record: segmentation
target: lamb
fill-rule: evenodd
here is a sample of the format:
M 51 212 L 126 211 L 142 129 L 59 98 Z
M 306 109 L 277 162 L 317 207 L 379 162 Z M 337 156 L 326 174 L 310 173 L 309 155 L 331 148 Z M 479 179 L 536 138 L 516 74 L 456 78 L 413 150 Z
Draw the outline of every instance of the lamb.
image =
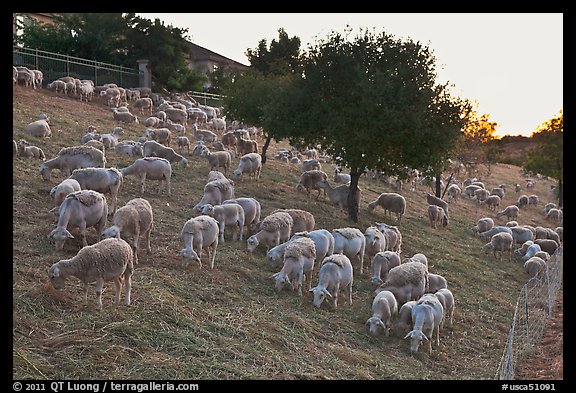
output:
M 418 299 L 425 293 L 425 289 L 428 285 L 428 269 L 425 264 L 418 262 L 407 262 L 391 269 L 388 273 L 388 277 L 382 286 L 375 290 L 378 292 L 382 290 L 389 290 L 394 294 L 400 306 L 409 301 Z
M 509 205 L 503 210 L 496 213 L 496 217 L 497 219 L 503 216 L 506 216 L 508 220 L 515 219 L 517 219 L 519 214 L 519 210 L 518 206 L 514 205 Z
M 207 204 L 218 205 L 222 204 L 223 201 L 234 198 L 234 184 L 224 176 L 221 172 L 215 171 L 211 171 L 210 174 L 217 173 L 223 177 L 216 180 L 209 180 L 204 187 L 202 199 L 193 207 L 193 214 L 200 214 L 201 206 Z
M 144 142 L 142 149 L 142 153 L 144 157 L 159 157 L 163 158 L 167 160 L 171 163 L 179 163 L 182 168 L 186 168 L 188 165 L 188 160 L 184 157 L 174 151 L 171 147 L 167 147 L 153 140 Z
M 265 217 L 260 224 L 260 231 L 251 236 L 247 240 L 247 252 L 252 253 L 259 244 L 263 244 L 267 247 L 266 252 L 270 251 L 270 248 L 280 244 L 288 240 L 290 236 L 293 223 L 292 217 L 287 212 L 276 212 Z
M 375 225 L 384 235 L 386 239 L 386 250 L 395 252 L 401 255 L 402 235 L 399 230 L 396 226 L 392 226 L 384 223 L 380 223 L 376 222 Z
M 123 141 L 118 143 L 112 150 L 119 154 L 126 154 L 131 158 L 138 157 L 142 157 L 143 154 L 142 145 L 140 142 L 129 140 Z
M 311 170 L 302 173 L 300 177 L 299 182 L 295 187 L 297 191 L 306 190 L 309 199 L 310 197 L 310 190 L 317 190 L 318 192 L 316 199 L 318 199 L 322 191 L 325 199 L 326 194 L 325 190 L 321 187 L 317 186 L 318 182 L 327 180 L 327 174 L 320 170 Z
M 137 116 L 129 112 L 122 112 L 115 109 L 117 108 L 113 108 L 113 116 L 114 120 L 117 120 L 128 124 L 133 123 L 139 124 L 138 118 Z
M 369 282 L 375 287 L 382 285 L 386 280 L 389 272 L 392 268 L 400 265 L 401 263 L 400 257 L 398 253 L 391 251 L 383 251 L 375 254 L 371 261 L 372 271 L 372 276 Z
M 308 283 L 308 290 L 311 290 L 311 281 L 316 255 L 315 242 L 309 238 L 303 237 L 290 241 L 287 245 L 284 252 L 284 261 L 282 269 L 273 275 L 275 282 L 276 289 L 280 290 L 286 285 L 291 285 L 292 290 L 298 290 L 298 296 L 302 296 L 302 286 L 303 276 L 305 276 Z
M 440 328 L 443 328 L 446 320 L 449 320 L 449 325 L 453 327 L 453 315 L 455 308 L 454 296 L 450 290 L 446 288 L 442 288 L 433 294 L 439 299 L 439 300 L 443 307 L 444 315 L 440 324 Z
M 82 242 L 84 247 L 88 245 L 86 238 L 86 229 L 90 227 L 95 227 L 99 237 L 105 225 L 108 213 L 108 207 L 105 196 L 98 192 L 90 190 L 82 190 L 68 194 L 60 206 L 57 227 L 51 231 L 47 238 L 54 238 L 57 252 L 63 250 L 65 242 L 68 238 L 75 238 L 68 230 L 78 226 L 82 238 Z
M 524 271 L 529 275 L 529 279 L 541 277 L 546 268 L 546 262 L 539 257 L 534 256 L 524 262 Z
M 386 250 L 386 239 L 384 235 L 376 226 L 371 226 L 366 229 L 364 233 L 365 239 L 365 254 L 371 261 L 377 253 L 382 252 Z
M 479 233 L 479 237 L 482 239 L 490 238 L 495 234 L 502 232 L 506 232 L 512 236 L 512 232 L 510 228 L 511 227 L 503 226 L 496 226 L 486 231 L 482 232 Z
M 169 147 L 171 142 L 172 136 L 171 131 L 167 128 L 161 128 L 155 129 L 147 128 L 143 135 L 147 138 L 151 138 L 155 141 Z
M 29 134 L 35 137 L 44 138 L 51 138 L 52 134 L 49 123 L 49 118 L 44 119 L 40 119 L 30 123 L 25 127 L 24 131 Z
M 403 338 L 410 339 L 410 348 L 411 354 L 416 353 L 423 340 L 428 343 L 430 355 L 432 352 L 432 345 L 431 341 L 436 333 L 436 345 L 439 346 L 439 335 L 440 325 L 444 315 L 444 311 L 440 302 L 435 296 L 432 295 L 421 298 L 412 309 L 412 315 L 413 329 Z
M 369 211 L 373 211 L 376 206 L 379 206 L 383 208 L 386 216 L 387 211 L 391 216 L 391 213 L 395 213 L 398 221 L 398 225 L 400 224 L 402 216 L 405 214 L 406 208 L 406 202 L 405 198 L 401 195 L 396 193 L 381 193 L 377 199 L 369 203 L 368 206 Z
M 334 238 L 334 254 L 344 254 L 350 259 L 356 259 L 359 263 L 359 270 L 361 275 L 363 272 L 363 263 L 366 245 L 366 239 L 363 233 L 358 228 L 345 227 L 347 228 L 338 228 L 333 230 L 332 234 Z
M 293 234 L 289 241 L 304 237 L 309 238 L 313 241 L 315 245 L 316 255 L 315 261 L 319 266 L 322 260 L 326 257 L 332 255 L 334 250 L 334 238 L 331 232 L 325 229 L 317 229 L 319 230 L 297 232 Z
M 501 198 L 497 195 L 489 195 L 489 196 L 484 199 L 484 200 L 479 203 L 484 204 L 491 210 L 492 210 L 496 211 L 499 207 L 500 206 Z
M 181 154 L 186 147 L 188 154 L 190 154 L 190 143 L 191 145 L 189 138 L 185 136 L 177 136 L 175 142 Z
M 504 252 L 507 252 L 509 255 L 509 260 L 511 260 L 513 240 L 512 234 L 504 232 L 494 234 L 491 238 L 491 240 L 482 247 L 482 251 L 487 255 L 491 250 L 493 253 L 495 258 L 500 260 Z M 496 256 L 498 252 L 500 252 L 500 256 Z
M 277 245 L 273 247 L 267 251 L 266 256 L 269 262 L 269 266 L 272 268 L 278 267 L 283 259 L 285 250 L 287 246 L 290 242 L 291 238 L 289 240 L 283 243 Z
M 392 321 L 398 312 L 398 304 L 392 292 L 388 291 L 382 291 L 377 294 L 372 303 L 372 316 L 365 322 L 369 327 L 370 334 L 377 334 L 379 325 L 384 330 L 385 336 L 389 336 Z
M 299 209 L 276 209 L 271 213 L 280 212 L 286 212 L 292 217 L 293 223 L 291 232 L 291 236 L 297 232 L 309 231 L 313 231 L 315 226 L 315 219 L 313 214 L 307 211 Z
M 430 204 L 428 207 L 428 217 L 432 228 L 435 230 L 440 222 L 445 228 L 449 223 L 447 215 L 442 207 L 436 205 Z
M 449 218 L 448 203 L 442 199 L 433 195 L 428 192 L 423 193 L 426 197 L 427 203 L 430 205 L 435 205 L 441 207 L 444 211 L 447 219 Z
M 401 306 L 398 313 L 398 317 L 392 325 L 391 329 L 393 334 L 398 337 L 403 337 L 410 331 L 411 331 L 413 326 L 412 321 L 412 309 L 418 302 L 414 300 L 405 303 Z
M 350 174 L 341 173 L 341 168 L 335 166 L 334 171 L 334 175 L 333 179 L 334 183 L 345 184 L 346 184 L 350 183 L 351 179 L 351 178 Z
M 447 201 L 450 202 L 457 201 L 458 197 L 462 194 L 462 191 L 460 187 L 456 184 L 451 184 L 448 188 L 446 192 L 447 197 Z
M 153 213 L 151 205 L 146 199 L 140 198 L 134 198 L 126 203 L 123 207 L 119 208 L 115 213 L 112 220 L 112 226 L 104 230 L 102 234 L 102 238 L 121 238 L 127 241 L 132 235 L 132 244 L 134 256 L 134 264 L 138 264 L 138 249 L 140 236 L 147 239 L 147 244 L 146 248 L 148 253 L 151 253 L 150 239 L 153 228 Z
M 243 173 L 248 174 L 250 179 L 257 180 L 259 179 L 262 168 L 262 164 L 261 157 L 258 153 L 249 153 L 244 155 L 240 159 L 239 164 L 237 168 L 233 173 L 233 178 L 240 179 L 242 178 Z
M 183 226 L 181 233 L 184 243 L 184 249 L 181 250 L 180 254 L 183 258 L 182 264 L 185 269 L 189 265 L 191 261 L 197 261 L 202 268 L 201 258 L 200 257 L 203 251 L 206 250 L 210 264 L 210 268 L 213 269 L 218 243 L 219 226 L 218 221 L 212 217 L 203 215 L 189 219 Z
M 97 307 L 102 310 L 102 294 L 105 281 L 113 281 L 115 290 L 115 304 L 119 304 L 123 284 L 124 286 L 125 305 L 130 305 L 131 285 L 131 278 L 133 270 L 133 255 L 129 244 L 121 239 L 112 238 L 103 240 L 91 246 L 83 247 L 73 258 L 60 260 L 52 265 L 47 273 L 53 287 L 62 290 L 65 286 L 65 281 L 68 276 L 74 276 L 83 282 L 84 294 L 84 303 L 87 305 L 88 283 L 96 282 Z
M 349 259 L 346 255 L 334 254 L 324 259 L 320 268 L 319 275 L 319 280 L 317 286 L 309 290 L 313 295 L 313 303 L 314 307 L 319 308 L 326 297 L 332 298 L 333 304 L 333 308 L 336 310 L 340 289 L 347 289 L 348 295 L 348 302 L 351 306 L 352 304 L 353 267 Z
M 18 150 L 18 157 L 33 158 L 40 159 L 44 161 L 47 159 L 42 149 L 36 146 L 29 145 L 31 144 L 24 139 L 20 139 L 17 144 Z
M 557 242 L 555 240 L 549 239 L 537 239 L 533 241 L 535 242 L 534 243 L 539 245 L 540 246 L 542 251 L 548 252 L 551 256 L 555 253 L 559 246 Z
M 447 288 L 447 280 L 442 276 L 437 274 L 429 273 L 428 276 L 428 288 L 426 288 L 426 292 L 435 293 L 439 290 L 445 288 Z
M 207 148 L 205 147 L 200 154 L 200 157 L 205 157 L 207 160 L 211 170 L 213 170 L 220 167 L 224 168 L 224 172 L 227 176 L 232 161 L 232 157 L 229 151 L 218 151 L 212 152 Z M 241 159 L 240 164 L 243 163 Z
M 348 207 L 348 196 L 350 192 L 350 186 L 345 184 L 340 185 L 334 188 L 333 189 L 327 180 L 322 180 L 318 182 L 317 181 L 316 186 L 324 189 L 325 194 L 328 198 L 332 205 L 339 206 L 342 210 Z M 360 202 L 361 195 L 361 191 L 357 186 L 356 199 L 356 205 Z
M 100 134 L 100 139 L 104 145 L 106 149 L 114 148 L 119 142 L 119 136 L 124 134 L 123 128 L 121 127 L 115 127 L 112 133 L 104 134 Z
M 550 209 L 546 215 L 546 219 L 553 222 L 557 223 L 561 223 L 563 219 L 563 211 L 559 209 L 553 208 L 551 209 Z
M 73 192 L 82 190 L 77 180 L 67 178 L 57 185 L 52 188 L 50 192 L 50 196 L 55 200 L 55 206 L 50 212 L 54 213 L 58 218 L 59 212 L 59 208 L 62 203 L 67 195 Z
M 244 223 L 248 230 L 247 232 L 249 236 L 250 235 L 255 232 L 259 225 L 261 217 L 261 206 L 259 202 L 254 198 L 246 197 L 248 198 L 239 198 L 224 200 L 221 205 L 233 203 L 240 205 L 243 208 L 245 219 Z
M 234 226 L 238 225 L 239 235 L 239 240 L 243 241 L 243 230 L 245 222 L 244 210 L 239 204 L 230 204 L 216 205 L 206 204 L 201 207 L 201 213 L 213 217 L 218 221 L 219 225 L 220 239 L 218 240 L 224 244 L 224 232 L 226 226 Z
M 117 168 L 83 168 L 72 171 L 74 172 L 68 177 L 77 181 L 80 185 L 81 189 L 88 189 L 103 193 L 110 193 L 112 200 L 112 205 L 109 213 L 114 214 L 116 210 L 117 196 L 123 182 L 123 175 Z
M 64 176 L 69 176 L 74 169 L 93 167 L 105 167 L 106 162 L 104 153 L 98 149 L 91 146 L 80 145 L 61 149 L 56 157 L 46 161 L 40 166 L 39 170 L 42 176 L 43 180 L 47 181 L 51 180 L 51 171 L 54 169 L 60 169 L 60 170 Z
M 146 157 L 144 158 L 138 159 L 133 163 L 127 167 L 123 168 L 120 170 L 123 176 L 134 175 L 140 177 L 141 185 L 141 193 L 144 194 L 145 190 L 145 183 L 146 179 L 159 181 L 159 186 L 158 193 L 160 193 L 162 185 L 165 181 L 166 186 L 167 196 L 171 196 L 170 181 L 172 169 L 169 161 L 163 158 L 155 157 Z
M 494 222 L 492 218 L 490 217 L 483 217 L 485 218 L 481 218 L 477 221 L 477 225 L 472 228 L 475 234 L 479 234 L 479 233 L 488 231 L 489 230 L 494 227 Z

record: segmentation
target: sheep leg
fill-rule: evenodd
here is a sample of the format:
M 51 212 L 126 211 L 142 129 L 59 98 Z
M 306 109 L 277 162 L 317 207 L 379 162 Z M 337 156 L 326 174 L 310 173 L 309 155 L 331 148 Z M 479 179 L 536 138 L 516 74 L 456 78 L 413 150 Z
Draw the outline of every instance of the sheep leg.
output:
M 128 307 L 130 305 L 131 301 L 130 294 L 131 296 L 131 277 L 132 273 L 131 269 L 130 271 L 126 270 L 124 274 L 124 285 L 125 303 Z M 129 267 L 126 268 L 129 269 Z
M 86 237 L 86 223 L 85 221 L 81 223 L 80 223 L 79 227 L 83 245 L 83 247 L 86 247 L 88 245 Z
M 298 273 L 298 281 L 297 286 L 298 292 L 298 296 L 302 297 L 302 288 L 303 274 L 303 270 L 300 270 Z
M 145 185 L 146 177 L 146 173 L 144 172 L 141 176 L 141 194 L 144 194 L 145 192 Z
M 147 241 L 147 253 L 151 253 L 151 245 L 150 241 L 151 233 L 153 229 L 153 224 L 152 224 L 146 233 Z
M 347 287 L 348 297 L 348 301 L 351 306 L 352 304 L 352 281 Z
M 84 305 L 87 305 L 88 299 L 88 293 L 89 287 L 88 283 L 84 283 L 83 286 L 84 301 Z
M 104 283 L 104 279 L 102 278 L 98 278 L 96 281 L 96 291 L 97 301 L 97 305 L 99 309 L 102 309 L 102 296 Z
M 114 284 L 115 294 L 115 304 L 119 304 L 120 300 L 120 296 L 122 287 L 122 283 L 120 277 L 116 277 L 118 278 L 115 278 L 113 284 Z

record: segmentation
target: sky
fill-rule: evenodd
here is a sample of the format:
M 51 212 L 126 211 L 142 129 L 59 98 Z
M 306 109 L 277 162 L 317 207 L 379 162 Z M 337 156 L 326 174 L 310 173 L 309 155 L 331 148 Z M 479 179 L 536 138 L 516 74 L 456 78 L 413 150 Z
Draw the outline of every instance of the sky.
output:
M 563 107 L 563 13 L 213 13 L 160 13 L 152 14 L 142 13 L 138 16 L 153 20 L 157 18 L 172 27 L 187 28 L 190 41 L 246 65 L 250 64 L 245 54 L 247 48 L 256 48 L 260 40 L 266 39 L 268 43 L 278 38 L 278 29 L 283 27 L 289 37 L 300 37 L 302 52 L 318 40 L 326 37 L 330 31 L 343 32 L 348 24 L 356 33 L 361 28 L 376 29 L 376 33 L 383 31 L 399 39 L 410 39 L 429 47 L 435 57 L 439 84 L 448 82 L 454 85 L 453 94 L 477 103 L 478 113 L 490 115 L 490 120 L 497 122 L 496 135 L 530 135 L 539 125 L 557 115 Z

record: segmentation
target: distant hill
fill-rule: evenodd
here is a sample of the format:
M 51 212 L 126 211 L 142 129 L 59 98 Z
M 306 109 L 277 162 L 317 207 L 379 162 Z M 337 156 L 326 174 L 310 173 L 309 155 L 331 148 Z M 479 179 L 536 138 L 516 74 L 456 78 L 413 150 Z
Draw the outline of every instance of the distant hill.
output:
M 499 162 L 521 166 L 525 160 L 528 151 L 536 147 L 536 145 L 533 139 L 534 138 L 517 135 L 518 136 L 513 136 L 508 135 L 500 139 L 493 141 L 502 151 L 501 158 Z

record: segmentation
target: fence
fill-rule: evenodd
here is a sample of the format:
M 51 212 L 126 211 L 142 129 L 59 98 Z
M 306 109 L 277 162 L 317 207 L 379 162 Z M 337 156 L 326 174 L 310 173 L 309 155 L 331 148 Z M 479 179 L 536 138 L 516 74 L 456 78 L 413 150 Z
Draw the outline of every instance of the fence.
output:
M 200 103 L 206 105 L 218 107 L 221 106 L 221 100 L 226 96 L 215 94 L 202 92 L 190 91 L 186 93 L 191 97 L 195 99 Z
M 563 260 L 563 252 L 561 246 L 546 265 L 545 273 L 539 278 L 532 278 L 523 286 L 518 297 L 511 326 L 508 335 L 507 341 L 495 379 L 506 380 L 513 380 L 516 364 L 531 355 L 533 346 L 539 342 L 552 315 L 552 311 L 558 291 L 562 288 Z
M 95 85 L 100 85 L 108 83 L 115 83 L 120 86 L 128 88 L 137 87 L 140 85 L 140 71 L 136 69 L 85 59 L 35 49 L 13 46 L 13 65 L 18 66 L 25 66 L 31 69 L 37 69 L 42 71 L 44 76 L 43 83 L 45 85 L 63 76 L 71 76 L 80 79 L 89 79 L 94 81 Z

